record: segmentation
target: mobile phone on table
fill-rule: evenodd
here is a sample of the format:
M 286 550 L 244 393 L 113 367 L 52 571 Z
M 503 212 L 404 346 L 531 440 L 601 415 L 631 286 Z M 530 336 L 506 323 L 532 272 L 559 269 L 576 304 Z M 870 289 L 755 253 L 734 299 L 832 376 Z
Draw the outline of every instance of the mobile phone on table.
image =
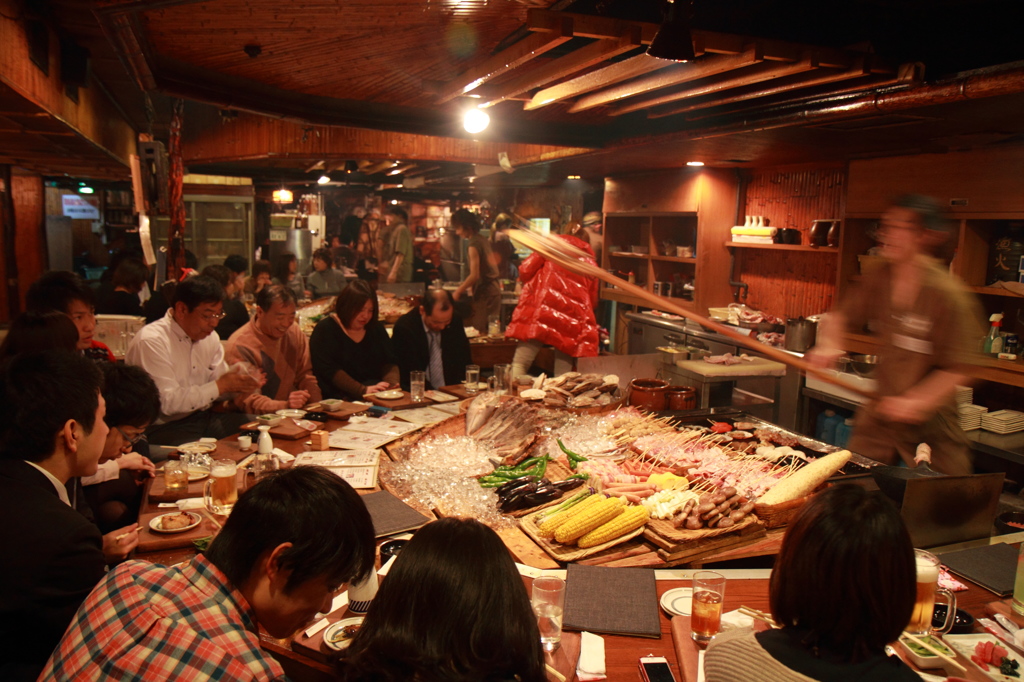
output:
M 676 682 L 676 678 L 672 672 L 667 659 L 663 657 L 648 656 L 639 659 L 639 666 L 641 677 L 644 682 Z

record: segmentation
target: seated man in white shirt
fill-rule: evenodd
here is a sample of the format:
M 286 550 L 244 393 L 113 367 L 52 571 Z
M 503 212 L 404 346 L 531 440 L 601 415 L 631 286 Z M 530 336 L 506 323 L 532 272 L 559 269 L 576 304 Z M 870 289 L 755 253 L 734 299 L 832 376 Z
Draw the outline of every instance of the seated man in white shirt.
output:
M 253 368 L 252 375 L 240 366 L 227 367 L 220 339 L 214 332 L 223 314 L 224 289 L 212 278 L 195 275 L 176 285 L 173 306 L 164 317 L 146 326 L 137 334 L 127 351 L 126 360 L 129 364 L 140 366 L 150 374 L 160 391 L 161 413 L 155 424 L 146 430 L 147 439 L 153 444 L 178 445 L 205 437 L 222 438 L 233 434 L 252 417 L 236 412 L 227 412 L 233 394 L 253 392 L 262 385 L 262 374 Z
M 5 417 L 0 426 L 0 515 L 7 521 L 0 525 L 0 541 L 6 554 L 0 562 L 0 681 L 35 680 L 78 608 L 105 572 L 100 530 L 72 507 L 65 486 L 72 477 L 95 475 L 108 431 L 104 421 L 105 404 L 100 392 L 102 378 L 99 368 L 90 360 L 66 350 L 53 350 L 42 353 L 25 353 L 12 358 L 0 374 L 0 410 Z

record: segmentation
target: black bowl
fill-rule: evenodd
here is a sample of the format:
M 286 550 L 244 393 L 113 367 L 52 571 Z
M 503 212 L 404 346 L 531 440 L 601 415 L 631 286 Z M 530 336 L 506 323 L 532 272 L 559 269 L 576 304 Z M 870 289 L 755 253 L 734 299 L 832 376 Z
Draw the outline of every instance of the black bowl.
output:
M 1024 525 L 1024 511 L 1009 511 L 998 515 L 995 520 L 995 524 L 998 530 L 998 534 L 1002 534 L 1015 533 L 1024 531 L 1024 527 L 1014 527 L 1009 524 L 1014 523 Z
M 975 620 L 973 616 L 961 609 L 957 609 L 954 622 L 950 632 L 953 634 L 971 634 L 973 631 Z M 948 607 L 946 604 L 935 604 L 933 612 L 932 626 L 938 628 L 944 624 Z
M 380 547 L 380 555 L 382 564 L 386 563 L 392 556 L 397 556 L 401 551 L 407 542 L 407 540 L 392 540 L 382 544 Z

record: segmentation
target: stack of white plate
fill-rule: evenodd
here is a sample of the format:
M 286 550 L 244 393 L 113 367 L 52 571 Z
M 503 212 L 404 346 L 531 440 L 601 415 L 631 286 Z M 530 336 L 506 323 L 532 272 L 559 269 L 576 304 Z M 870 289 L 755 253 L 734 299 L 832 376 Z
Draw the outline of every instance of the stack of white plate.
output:
M 995 433 L 1004 434 L 1012 433 L 1024 430 L 1024 413 L 1011 410 L 1001 410 L 994 412 L 982 415 L 982 428 Z
M 973 388 L 962 386 L 956 386 L 956 401 L 958 405 L 964 405 L 972 403 L 973 399 Z
M 982 427 L 982 415 L 988 411 L 988 408 L 982 406 L 971 404 L 959 404 L 959 420 L 961 428 L 965 431 L 978 429 Z

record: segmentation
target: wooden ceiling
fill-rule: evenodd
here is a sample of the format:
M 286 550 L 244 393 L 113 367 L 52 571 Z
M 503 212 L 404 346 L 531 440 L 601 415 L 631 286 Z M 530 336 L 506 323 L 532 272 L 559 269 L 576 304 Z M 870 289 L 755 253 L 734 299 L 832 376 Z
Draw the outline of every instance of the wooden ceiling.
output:
M 94 76 L 110 90 L 135 128 L 161 135 L 172 96 L 192 100 L 185 132 L 238 149 L 238 132 L 215 114 L 219 110 L 258 114 L 282 122 L 279 136 L 292 146 L 286 154 L 267 143 L 262 152 L 248 147 L 233 158 L 197 151 L 189 168 L 196 172 L 231 172 L 261 177 L 343 166 L 346 160 L 400 160 L 433 170 L 434 178 L 475 174 L 474 163 L 498 163 L 493 150 L 544 148 L 544 154 L 519 153 L 515 173 L 491 176 L 486 182 L 549 184 L 571 173 L 592 177 L 644 168 L 676 167 L 691 157 L 722 166 L 768 165 L 1017 141 L 1024 132 L 1024 117 L 1010 115 L 1024 91 L 1024 72 L 1017 64 L 996 87 L 956 72 L 1024 58 L 1021 42 L 1013 37 L 1021 3 L 1002 0 L 854 0 L 834 6 L 808 0 L 695 0 L 693 41 L 699 58 L 683 65 L 646 56 L 645 49 L 657 31 L 662 0 L 47 0 L 50 19 L 92 51 Z M 318 139 L 328 130 L 382 130 L 398 137 L 370 148 L 366 136 L 349 135 L 332 146 L 306 144 L 311 130 Z M 480 158 L 461 160 L 463 172 L 437 152 L 443 144 L 409 144 L 405 135 L 460 141 Z M 460 129 L 460 111 L 478 105 L 493 118 L 489 130 L 473 138 Z M 953 83 L 945 92 L 935 87 L 945 79 Z

